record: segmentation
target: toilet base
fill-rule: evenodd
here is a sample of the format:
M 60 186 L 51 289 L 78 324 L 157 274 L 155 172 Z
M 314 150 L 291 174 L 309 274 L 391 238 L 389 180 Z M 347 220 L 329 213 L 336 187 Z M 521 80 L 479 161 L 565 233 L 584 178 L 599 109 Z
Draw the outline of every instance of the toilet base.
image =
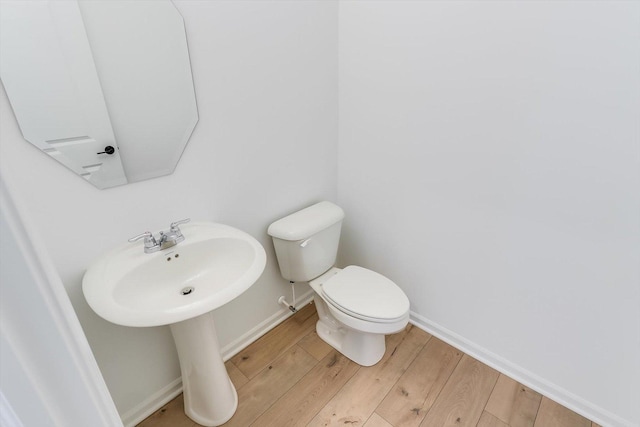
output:
M 325 302 L 316 294 L 314 299 L 319 318 L 316 324 L 316 330 L 319 337 L 345 356 L 361 366 L 372 366 L 381 360 L 385 352 L 385 335 L 381 334 L 364 332 L 355 330 L 340 324 L 331 316 Z

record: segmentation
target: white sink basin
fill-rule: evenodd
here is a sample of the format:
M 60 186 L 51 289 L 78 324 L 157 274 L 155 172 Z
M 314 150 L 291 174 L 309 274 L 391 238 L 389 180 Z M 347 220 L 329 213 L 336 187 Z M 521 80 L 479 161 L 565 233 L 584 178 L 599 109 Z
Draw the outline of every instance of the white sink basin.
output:
M 181 228 L 186 240 L 171 248 L 149 254 L 144 253 L 142 242 L 125 244 L 109 252 L 94 262 L 88 269 L 83 280 L 83 290 L 86 300 L 94 311 L 106 320 L 120 325 L 137 327 L 167 325 L 195 317 L 220 307 L 243 293 L 257 280 L 264 270 L 266 259 L 265 251 L 256 239 L 244 232 L 229 226 L 206 222 L 186 224 Z
M 136 327 L 170 325 L 179 358 L 182 376 L 185 413 L 192 419 L 203 426 L 218 426 L 229 420 L 237 408 L 237 393 L 227 373 L 221 356 L 212 311 L 237 297 L 253 285 L 263 272 L 266 262 L 266 254 L 259 242 L 248 234 L 229 226 L 206 222 L 186 224 L 181 227 L 185 240 L 170 248 L 149 254 L 143 252 L 143 242 L 123 245 L 98 258 L 88 269 L 83 279 L 83 292 L 91 308 L 104 319 L 117 324 Z

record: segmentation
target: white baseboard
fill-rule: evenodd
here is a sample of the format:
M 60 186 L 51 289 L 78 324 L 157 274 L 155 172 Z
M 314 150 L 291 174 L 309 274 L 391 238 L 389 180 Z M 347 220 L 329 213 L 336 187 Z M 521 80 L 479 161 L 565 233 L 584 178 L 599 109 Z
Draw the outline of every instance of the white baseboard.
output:
M 142 402 L 122 415 L 122 421 L 125 427 L 133 427 L 151 415 L 182 392 L 182 383 L 181 378 L 177 378 L 154 394 L 146 399 Z M 224 346 L 221 350 L 223 360 L 228 360 L 295 313 L 285 308 L 283 308 L 232 342 Z M 314 291 L 310 290 L 303 295 L 299 300 L 296 305 L 301 308 L 312 300 Z
M 599 407 L 543 378 L 491 352 L 469 340 L 416 313 L 410 312 L 410 323 L 418 327 L 476 359 L 543 395 L 604 427 L 634 427 L 633 423 Z
M 122 415 L 122 421 L 125 427 L 134 427 L 174 398 L 182 392 L 182 383 L 181 378 L 177 378 L 154 394 L 150 396 L 142 402 Z
M 295 313 L 287 309 L 283 308 L 232 342 L 222 347 L 221 351 L 223 359 L 226 361 L 238 353 L 265 334 Z M 302 307 L 311 301 L 313 297 L 313 290 L 309 290 L 300 297 L 296 303 L 298 309 Z

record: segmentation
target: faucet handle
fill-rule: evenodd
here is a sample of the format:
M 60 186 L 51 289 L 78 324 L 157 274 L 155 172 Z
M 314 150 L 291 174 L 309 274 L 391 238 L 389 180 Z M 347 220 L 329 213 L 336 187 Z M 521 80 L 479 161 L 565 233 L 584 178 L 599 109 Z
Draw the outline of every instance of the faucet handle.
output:
M 145 246 L 149 243 L 153 244 L 153 245 L 157 244 L 155 239 L 152 233 L 148 231 L 145 232 L 129 239 L 128 238 L 128 242 L 134 242 L 143 238 L 145 239 Z
M 176 232 L 179 231 L 178 225 L 184 224 L 190 222 L 190 218 L 187 218 L 185 219 L 174 222 L 173 221 L 170 225 L 170 231 Z
M 158 251 L 162 249 L 160 245 L 152 233 L 148 231 L 128 239 L 129 242 L 134 242 L 143 238 L 144 238 L 144 253 L 150 253 Z

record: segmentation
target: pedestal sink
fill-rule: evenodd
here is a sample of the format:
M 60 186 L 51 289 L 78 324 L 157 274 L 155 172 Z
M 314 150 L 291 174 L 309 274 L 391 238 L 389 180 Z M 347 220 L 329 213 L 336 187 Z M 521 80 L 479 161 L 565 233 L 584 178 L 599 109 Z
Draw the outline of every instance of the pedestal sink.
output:
M 144 253 L 142 243 L 126 244 L 107 253 L 92 263 L 83 277 L 83 290 L 86 300 L 94 311 L 106 320 L 124 326 L 139 327 L 169 325 L 177 348 L 181 369 L 186 414 L 197 423 L 207 426 L 221 425 L 232 417 L 237 407 L 237 393 L 227 374 L 220 352 L 212 311 L 237 297 L 254 284 L 264 270 L 266 257 L 263 247 L 250 235 L 232 227 L 210 222 L 198 222 L 182 226 L 184 241 L 170 248 L 149 254 Z

